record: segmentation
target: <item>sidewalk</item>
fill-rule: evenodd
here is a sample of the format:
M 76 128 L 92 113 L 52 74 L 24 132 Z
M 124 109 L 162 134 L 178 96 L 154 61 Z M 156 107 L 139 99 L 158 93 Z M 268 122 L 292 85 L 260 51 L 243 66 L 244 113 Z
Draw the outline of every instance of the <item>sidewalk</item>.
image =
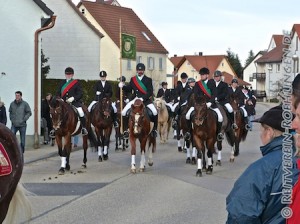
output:
M 48 145 L 44 145 L 42 144 L 41 143 L 40 148 L 36 149 L 30 148 L 25 148 L 24 159 L 24 164 L 28 164 L 33 162 L 51 157 L 59 155 L 58 154 L 58 149 L 56 143 L 54 146 Z

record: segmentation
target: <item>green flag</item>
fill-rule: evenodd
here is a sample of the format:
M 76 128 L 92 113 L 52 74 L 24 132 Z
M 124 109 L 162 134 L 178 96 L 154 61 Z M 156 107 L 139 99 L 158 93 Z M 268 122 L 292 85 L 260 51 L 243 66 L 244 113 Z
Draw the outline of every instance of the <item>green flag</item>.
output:
M 122 33 L 121 36 L 122 44 L 121 48 L 122 46 L 122 58 L 132 59 L 135 60 L 136 58 L 136 37 L 134 36 Z

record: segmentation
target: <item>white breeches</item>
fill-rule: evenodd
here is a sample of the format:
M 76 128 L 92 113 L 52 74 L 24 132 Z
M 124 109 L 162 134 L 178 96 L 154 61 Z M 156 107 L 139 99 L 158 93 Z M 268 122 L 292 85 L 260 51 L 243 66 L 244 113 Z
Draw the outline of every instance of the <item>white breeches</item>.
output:
M 131 107 L 132 103 L 133 105 L 136 99 L 141 99 L 142 101 L 142 98 L 136 98 L 134 99 L 126 104 L 126 105 L 122 111 L 122 116 L 125 116 L 127 112 Z M 154 105 L 155 104 L 150 104 L 146 106 L 152 111 L 152 112 L 155 117 L 157 114 L 158 114 L 156 109 Z
M 232 106 L 228 103 L 226 103 L 225 106 L 228 112 L 231 113 L 233 112 L 233 110 Z
M 92 101 L 89 106 L 88 109 L 89 113 L 90 112 L 92 107 L 94 107 L 92 106 L 98 102 L 99 101 Z M 115 114 L 116 113 L 117 113 L 116 103 L 115 102 L 111 102 L 113 103 L 111 104 Z
M 171 104 L 171 108 L 172 112 L 175 112 L 175 109 L 179 103 L 178 101 L 177 103 L 176 103 L 172 105 Z
M 222 122 L 223 121 L 223 117 L 219 109 L 217 108 L 208 108 L 214 110 L 217 114 L 218 118 L 218 122 Z M 194 111 L 194 107 L 191 107 L 186 114 L 186 119 L 189 120 L 190 120 L 190 116 L 193 111 Z
M 88 111 L 90 112 L 92 107 L 94 107 L 92 106 L 98 102 L 96 101 L 92 101 L 88 107 Z
M 111 103 L 114 113 L 117 113 L 116 103 L 114 102 L 112 102 L 112 105 Z
M 80 117 L 84 117 L 84 113 L 82 107 L 78 107 L 77 110 L 78 112 Z
M 245 108 L 245 106 L 241 106 L 243 107 L 239 107 L 243 110 L 244 114 L 244 117 L 247 117 L 248 116 L 247 112 Z

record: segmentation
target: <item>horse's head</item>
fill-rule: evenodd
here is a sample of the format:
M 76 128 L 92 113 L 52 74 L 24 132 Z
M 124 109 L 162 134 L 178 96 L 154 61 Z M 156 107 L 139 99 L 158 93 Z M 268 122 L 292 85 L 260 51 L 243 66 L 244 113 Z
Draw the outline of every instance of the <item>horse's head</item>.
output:
M 130 119 L 133 124 L 133 128 L 134 134 L 136 134 L 140 133 L 143 128 L 143 123 L 145 115 L 145 111 L 144 113 L 145 107 L 143 103 L 140 99 L 136 99 L 134 103 L 131 107 L 131 112 Z
M 195 97 L 194 110 L 194 124 L 197 126 L 201 126 L 207 118 L 208 114 L 208 110 L 205 99 L 203 98 L 198 98 L 200 97 L 196 98 Z
M 237 96 L 236 96 L 233 94 L 232 94 L 229 99 L 230 103 L 230 104 L 232 107 L 234 111 L 238 111 L 239 109 L 238 100 Z
M 105 117 L 107 118 L 111 116 L 112 108 L 111 103 L 112 105 L 112 102 L 110 98 L 103 98 L 98 104 L 100 112 L 100 114 L 101 114 Z
M 53 97 L 50 102 L 49 104 L 50 106 L 50 115 L 52 119 L 52 122 L 54 130 L 58 130 L 60 127 L 63 119 L 64 113 L 62 105 L 63 101 L 61 98 L 57 97 Z
M 164 99 L 162 98 L 155 98 L 154 103 L 155 106 L 158 112 L 163 109 L 164 109 L 166 105 L 165 106 L 166 103 Z

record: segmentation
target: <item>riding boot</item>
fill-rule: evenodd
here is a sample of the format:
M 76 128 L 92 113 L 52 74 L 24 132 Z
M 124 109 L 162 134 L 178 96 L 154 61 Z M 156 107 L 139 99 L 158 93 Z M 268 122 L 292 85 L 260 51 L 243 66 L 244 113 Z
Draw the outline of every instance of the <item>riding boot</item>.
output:
M 192 117 L 190 120 L 188 120 L 186 119 L 187 128 L 187 132 L 185 133 L 184 138 L 186 140 L 190 140 L 191 136 L 192 124 L 192 120 L 191 122 Z
M 88 132 L 86 128 L 86 121 L 85 117 L 80 117 L 80 121 L 82 126 L 82 130 L 81 131 L 83 136 L 88 134 Z
M 123 138 L 127 139 L 129 138 L 129 134 L 128 127 L 129 117 L 127 116 L 122 116 L 123 120 Z
M 154 115 L 156 116 L 153 116 L 153 119 L 154 125 L 151 133 L 152 137 L 156 138 L 157 137 L 157 133 L 158 119 L 158 115 Z
M 222 141 L 224 138 L 222 131 L 221 133 L 222 126 L 222 122 L 217 122 L 217 139 L 218 141 Z
M 175 108 L 174 116 L 175 114 L 175 116 L 172 123 L 172 126 L 174 130 L 177 129 L 179 120 L 180 112 L 180 107 L 179 106 Z
M 232 129 L 238 129 L 238 127 L 236 123 L 234 121 L 234 112 L 230 113 L 229 112 L 229 116 L 232 124 Z
M 117 113 L 112 112 L 112 116 L 111 114 L 113 122 L 115 128 L 118 128 L 119 126 L 117 119 Z

